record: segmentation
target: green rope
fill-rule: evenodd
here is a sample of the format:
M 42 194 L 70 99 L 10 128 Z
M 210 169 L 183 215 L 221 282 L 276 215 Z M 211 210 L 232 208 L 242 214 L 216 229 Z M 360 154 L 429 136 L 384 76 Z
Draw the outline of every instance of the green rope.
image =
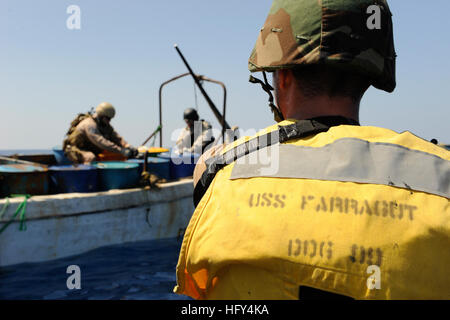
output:
M 151 141 L 151 146 L 154 147 L 155 145 L 156 139 L 156 135 L 155 135 L 152 142 Z
M 11 218 L 0 230 L 0 234 L 14 221 L 16 216 L 20 213 L 19 218 L 20 218 L 20 222 L 19 231 L 27 231 L 25 213 L 26 213 L 27 201 L 31 196 L 27 194 L 23 195 L 18 195 L 14 194 L 10 196 L 13 198 L 22 197 L 24 197 L 24 201 L 18 206 L 15 212 Z M 6 203 L 4 207 L 2 210 L 0 217 L 4 214 Z M 7 200 L 8 205 L 9 205 L 9 201 Z
M 155 135 L 154 134 L 153 140 L 151 144 L 152 147 L 154 147 L 156 140 L 157 135 L 156 134 L 157 133 L 161 130 L 161 126 L 158 126 L 154 133 Z
M 1 219 L 6 211 L 6 210 L 9 206 L 10 202 L 9 204 L 9 199 L 7 196 L 6 201 L 6 202 L 3 207 L 0 213 L 0 219 Z

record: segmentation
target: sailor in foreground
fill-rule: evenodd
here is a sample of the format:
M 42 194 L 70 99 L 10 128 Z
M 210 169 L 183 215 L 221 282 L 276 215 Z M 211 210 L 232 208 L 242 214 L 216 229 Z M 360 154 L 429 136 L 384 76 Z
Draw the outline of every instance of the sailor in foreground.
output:
M 277 105 L 269 101 L 277 123 L 252 137 L 238 140 L 196 168 L 194 197 L 196 208 L 185 234 L 177 267 L 177 285 L 174 291 L 198 299 L 287 299 L 312 298 L 401 299 L 450 299 L 448 267 L 450 263 L 450 152 L 408 132 L 399 133 L 379 127 L 359 126 L 359 109 L 361 98 L 370 85 L 390 93 L 395 89 L 395 58 L 391 14 L 386 0 L 365 0 L 359 1 L 275 0 L 249 60 L 249 71 L 272 72 Z M 369 28 L 367 8 L 374 5 L 379 7 L 381 29 Z M 264 73 L 264 82 L 254 78 L 272 96 Z
M 176 146 L 175 151 L 179 154 L 188 153 L 192 153 L 201 154 L 205 151 L 208 146 L 210 146 L 215 139 L 212 132 L 212 126 L 208 122 L 203 119 L 199 121 L 199 116 L 196 110 L 192 108 L 189 108 L 184 111 L 183 118 L 186 124 L 186 126 L 181 132 L 176 142 Z
M 115 117 L 115 109 L 110 103 L 104 102 L 97 106 L 95 113 L 92 116 L 90 113 L 80 114 L 72 121 L 71 126 L 67 132 L 67 136 L 63 143 L 63 149 L 67 158 L 77 164 L 87 164 L 95 161 L 97 155 L 105 151 L 120 154 L 127 158 L 135 157 L 139 152 L 123 139 L 113 128 L 110 124 L 111 119 Z

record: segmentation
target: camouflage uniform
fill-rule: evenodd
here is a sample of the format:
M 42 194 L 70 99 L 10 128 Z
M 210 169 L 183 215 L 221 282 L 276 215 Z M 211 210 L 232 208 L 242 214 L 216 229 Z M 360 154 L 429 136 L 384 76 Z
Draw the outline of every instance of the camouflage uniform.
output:
M 104 150 L 112 152 L 124 154 L 126 148 L 131 146 L 115 131 L 111 125 L 107 125 L 99 122 L 96 116 L 88 116 L 78 124 L 64 141 L 63 148 L 67 157 L 74 163 L 88 163 L 94 161 L 97 155 Z

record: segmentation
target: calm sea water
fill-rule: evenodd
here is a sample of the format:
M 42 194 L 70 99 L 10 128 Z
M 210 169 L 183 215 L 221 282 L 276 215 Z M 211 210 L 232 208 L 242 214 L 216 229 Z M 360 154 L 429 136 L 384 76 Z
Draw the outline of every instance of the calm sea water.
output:
M 155 240 L 104 247 L 79 255 L 41 263 L 29 263 L 5 267 L 0 267 L 0 300 L 30 299 L 57 300 L 120 300 L 185 300 L 190 298 L 172 293 L 176 281 L 175 270 L 182 240 L 173 239 Z M 66 272 L 69 265 L 79 265 L 81 272 L 81 290 L 68 290 L 66 283 L 69 276 Z
M 12 149 L 8 150 L 2 149 L 4 150 L 0 150 L 0 156 L 8 156 L 16 154 L 25 155 L 44 154 L 53 154 L 53 151 L 50 149 Z

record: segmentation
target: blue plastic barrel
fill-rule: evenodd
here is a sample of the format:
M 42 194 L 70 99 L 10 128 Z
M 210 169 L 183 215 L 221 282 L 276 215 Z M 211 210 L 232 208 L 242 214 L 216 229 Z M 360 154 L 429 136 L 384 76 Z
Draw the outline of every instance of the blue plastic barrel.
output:
M 98 169 L 98 180 L 99 182 L 98 187 L 100 191 L 106 191 L 112 189 L 120 189 L 133 188 L 138 186 L 139 181 L 140 177 L 139 170 L 139 163 L 122 162 L 114 161 L 108 162 L 104 162 L 99 162 L 93 163 Z
M 48 172 L 44 167 L 27 164 L 12 164 L 0 164 L 0 197 L 5 197 L 14 194 L 46 195 L 49 191 Z
M 83 165 L 74 166 L 70 165 L 64 165 L 60 166 L 53 166 L 49 168 L 50 172 L 50 184 L 52 193 L 69 193 L 78 192 L 82 193 L 87 192 L 94 192 L 98 191 L 98 180 L 97 169 L 95 166 Z
M 160 158 L 165 159 L 170 161 L 170 176 L 173 181 L 180 178 L 192 176 L 197 162 L 200 155 L 196 154 L 180 155 L 173 153 L 165 153 L 157 156 Z
M 55 158 L 58 165 L 69 165 L 73 163 L 65 156 L 64 152 L 61 148 L 55 147 L 52 150 L 53 153 Z
M 167 180 L 170 180 L 170 162 L 168 159 L 164 159 L 155 157 L 149 157 L 147 161 L 147 171 L 156 175 L 161 178 L 163 178 Z M 139 174 L 141 175 L 143 170 L 144 164 L 144 160 L 142 159 L 131 159 L 126 162 L 134 163 L 138 163 L 139 165 Z

